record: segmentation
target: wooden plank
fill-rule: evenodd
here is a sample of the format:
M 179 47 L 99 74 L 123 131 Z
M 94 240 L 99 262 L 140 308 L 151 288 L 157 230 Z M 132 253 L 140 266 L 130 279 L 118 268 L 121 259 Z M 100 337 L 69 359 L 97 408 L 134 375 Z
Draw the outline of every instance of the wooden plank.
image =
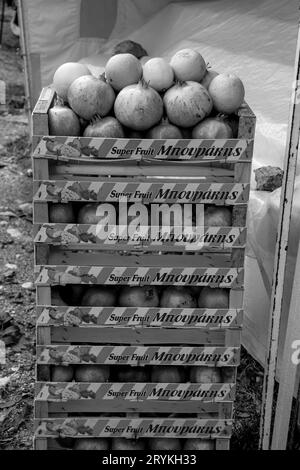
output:
M 221 436 L 230 437 L 232 430 L 232 420 L 204 419 L 184 419 L 180 418 L 172 419 L 157 419 L 141 418 L 137 419 L 123 418 L 83 418 L 53 419 L 36 420 L 35 425 L 36 428 L 35 435 L 39 437 L 49 437 L 70 436 L 78 438 L 87 437 L 123 437 L 127 438 L 154 437 L 196 438 L 201 437 L 217 438 Z
M 281 195 L 280 208 L 274 266 L 269 327 L 267 364 L 264 377 L 263 396 L 260 431 L 260 447 L 264 450 L 270 449 L 272 415 L 278 348 L 280 321 L 282 308 L 285 274 L 287 258 L 289 233 L 294 189 L 294 185 L 297 168 L 297 160 L 299 144 L 300 114 L 299 88 L 300 80 L 300 29 L 299 27 L 296 55 L 294 80 L 292 84 L 293 93 L 290 108 L 286 147 L 285 151 L 284 174 Z
M 42 334 L 43 329 L 47 328 L 51 328 L 51 343 L 75 343 L 100 344 L 119 343 L 131 345 L 132 344 L 138 345 L 165 344 L 165 345 L 174 344 L 207 345 L 222 346 L 240 346 L 240 335 L 238 331 L 232 330 L 230 334 L 226 333 L 222 330 L 216 330 L 188 328 L 183 329 L 165 328 L 161 328 L 131 327 L 127 328 L 105 327 L 99 326 L 91 328 L 87 327 L 73 327 L 61 326 L 59 327 L 38 327 L 39 334 Z M 46 344 L 39 341 L 39 344 Z
M 34 444 L 34 450 L 40 451 L 41 450 L 48 450 L 48 439 L 46 438 L 34 437 L 34 441 L 33 446 Z
M 300 313 L 299 309 L 300 301 L 300 249 L 298 248 L 291 299 L 289 309 L 282 359 L 282 365 L 279 377 L 279 388 L 277 400 L 273 433 L 271 446 L 272 450 L 285 450 L 287 446 L 290 421 L 291 415 L 293 396 L 297 387 L 296 380 L 300 359 Z
M 247 162 L 251 161 L 252 155 L 252 151 L 248 149 L 252 144 L 251 140 L 240 139 L 179 139 L 160 140 L 146 139 L 128 139 L 73 137 L 64 137 L 50 136 L 47 135 L 42 137 L 33 154 L 34 158 L 41 157 L 64 161 L 77 161 L 90 162 L 104 159 L 121 161 L 127 159 L 142 161 L 149 165 L 153 164 L 156 161 L 182 161 L 186 162 L 193 161 L 213 161 L 232 162 L 243 161 Z
M 221 439 L 223 438 L 219 438 L 217 439 L 216 440 L 216 450 L 219 451 L 225 451 L 230 450 L 230 439 L 225 439 L 227 438 Z
M 40 267 L 36 268 L 36 284 L 42 286 L 76 284 L 82 284 L 93 285 L 97 284 L 106 285 L 153 285 L 204 286 L 237 289 L 243 288 L 244 276 L 244 268 L 207 268 L 203 267 L 175 268 L 171 266 L 167 266 L 162 268 L 147 266 L 140 267 L 112 266 L 97 267 L 93 266 L 58 266 L 52 265 L 50 266 Z
M 246 205 L 241 205 L 233 206 L 232 215 L 232 226 L 235 227 L 240 227 L 247 226 L 247 215 L 248 205 L 244 204 Z
M 40 288 L 36 289 L 36 304 L 39 305 L 51 305 L 51 288 L 48 286 L 40 286 Z
M 247 229 L 243 227 L 211 227 L 196 225 L 184 228 L 184 226 L 174 225 L 147 225 L 143 226 L 121 225 L 107 225 L 67 224 L 45 224 L 37 226 L 37 232 L 34 241 L 36 243 L 48 244 L 60 246 L 72 246 L 80 249 L 98 246 L 99 248 L 104 246 L 112 251 L 120 252 L 122 246 L 124 250 L 147 249 L 149 246 L 158 250 L 165 251 L 172 251 L 173 247 L 180 248 L 184 252 L 205 250 L 211 248 L 223 249 L 245 247 Z
M 182 329 L 187 328 L 221 329 L 240 328 L 243 316 L 243 311 L 238 309 L 211 309 L 189 308 L 169 308 L 121 307 L 76 307 L 48 306 L 46 307 L 37 307 L 37 327 L 52 326 L 76 326 L 80 329 L 81 325 L 92 328 L 98 325 L 120 327 L 167 328 L 169 327 Z
M 149 383 L 145 382 L 139 383 L 118 383 L 114 382 L 96 383 L 54 382 L 40 382 L 36 384 L 35 392 L 35 399 L 40 402 L 57 403 L 64 401 L 92 402 L 96 401 L 98 402 L 102 401 L 106 402 L 106 411 L 109 402 L 110 407 L 112 400 L 120 403 L 141 401 L 142 403 L 157 401 L 164 403 L 170 402 L 174 405 L 174 401 L 185 403 L 189 402 L 214 403 L 232 402 L 235 396 L 236 388 L 235 383 L 208 383 L 204 384 L 190 383 Z
M 40 416 L 34 416 L 37 418 L 57 417 L 61 413 L 92 413 L 107 412 L 108 407 L 111 413 L 174 413 L 174 402 L 160 401 L 156 400 L 151 402 L 143 401 L 118 401 L 113 399 L 109 401 L 87 400 L 83 401 L 67 400 L 59 402 L 49 402 L 47 413 Z M 176 401 L 176 414 L 199 414 L 198 418 L 212 417 L 222 419 L 232 419 L 232 403 L 226 403 L 220 408 L 218 404 L 210 403 L 204 403 L 196 401 L 184 402 Z
M 99 364 L 140 365 L 202 365 L 218 367 L 238 366 L 240 357 L 240 349 L 237 347 L 217 347 L 209 346 L 205 347 L 163 346 L 101 346 L 61 345 L 57 345 L 37 346 L 37 363 L 46 365 L 53 364 L 59 364 L 63 365 L 74 364 Z
M 47 201 L 59 203 L 76 202 L 102 202 L 119 203 L 121 198 L 125 200 L 129 203 L 141 203 L 145 204 L 156 203 L 204 204 L 225 205 L 245 204 L 249 199 L 250 184 L 242 183 L 207 183 L 194 179 L 183 182 L 181 178 L 175 179 L 165 179 L 159 180 L 152 178 L 148 178 L 143 181 L 137 181 L 136 178 L 119 178 L 102 178 L 95 182 L 67 181 L 69 182 L 50 180 L 35 182 L 34 197 L 35 203 L 43 203 Z M 38 204 L 34 205 L 38 208 Z
M 43 88 L 43 89 L 36 105 L 34 108 L 32 116 L 32 127 L 33 135 L 37 136 L 44 135 L 49 135 L 48 116 L 48 112 L 50 108 L 53 103 L 55 97 L 55 93 L 52 87 L 48 87 Z

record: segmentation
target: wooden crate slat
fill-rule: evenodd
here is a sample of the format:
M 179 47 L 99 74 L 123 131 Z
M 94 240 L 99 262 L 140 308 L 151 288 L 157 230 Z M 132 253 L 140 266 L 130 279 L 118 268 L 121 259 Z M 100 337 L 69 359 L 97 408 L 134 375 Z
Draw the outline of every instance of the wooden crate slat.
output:
M 176 346 L 135 346 L 117 345 L 119 346 L 63 345 L 55 345 L 37 346 L 37 364 L 59 364 L 104 364 L 135 365 L 139 366 L 144 365 L 202 365 L 219 367 L 238 366 L 240 357 L 240 351 L 239 347 L 226 347 L 210 346 L 198 347 Z
M 210 247 L 224 249 L 239 247 L 244 247 L 246 243 L 246 237 L 247 229 L 244 227 L 210 227 L 198 226 L 183 233 L 182 226 L 171 226 L 170 230 L 166 230 L 161 226 L 141 226 L 135 229 L 135 227 L 130 228 L 126 225 L 106 226 L 82 224 L 51 224 L 36 226 L 37 231 L 34 242 L 54 245 L 73 246 L 81 245 L 81 249 L 85 246 L 104 245 L 114 250 L 120 251 L 120 245 L 134 249 L 138 247 L 147 249 L 150 246 L 165 250 L 174 246 L 179 247 L 186 251 L 199 251 Z
M 236 387 L 234 383 L 208 383 L 204 384 L 192 383 L 181 384 L 177 383 L 99 383 L 54 382 L 40 382 L 36 384 L 36 400 L 43 402 L 59 402 L 68 400 L 81 401 L 98 401 L 111 402 L 113 396 L 115 401 L 121 402 L 126 401 L 130 402 L 160 401 L 164 403 L 169 400 L 173 403 L 194 401 L 197 402 L 210 403 L 229 402 L 233 400 L 235 395 Z
M 58 161 L 92 161 L 105 159 L 122 161 L 124 159 L 131 159 L 141 161 L 145 161 L 150 164 L 157 160 L 190 161 L 222 161 L 227 162 L 246 161 L 251 161 L 252 153 L 246 150 L 251 146 L 251 139 L 247 140 L 243 139 L 177 139 L 162 140 L 144 139 L 128 139 L 73 137 L 43 136 L 38 143 L 33 153 L 33 158 L 39 158 L 40 156 Z
M 182 286 L 186 285 L 195 286 L 205 286 L 225 288 L 238 289 L 243 286 L 244 274 L 244 268 L 201 268 L 193 267 L 183 268 L 165 267 L 161 268 L 153 267 L 141 267 L 137 268 L 131 267 L 112 267 L 106 266 L 102 267 L 88 266 L 56 266 L 53 265 L 36 268 L 36 282 L 37 286 L 76 284 L 81 284 L 94 285 L 98 284 L 107 285 L 129 285 L 133 286 L 146 285 L 173 285 Z
M 232 430 L 232 420 L 206 419 L 186 419 L 178 418 L 174 419 L 162 418 L 153 419 L 145 418 L 132 419 L 128 418 L 94 418 L 73 418 L 61 419 L 57 418 L 37 420 L 35 422 L 35 437 L 52 437 L 67 436 L 79 438 L 88 437 L 125 437 L 129 438 L 148 437 L 166 437 L 189 438 L 203 437 L 216 438 L 221 436 L 230 437 Z
M 100 326 L 91 328 L 87 327 L 68 326 L 61 326 L 57 327 L 51 327 L 51 342 L 57 344 L 61 343 L 94 344 L 120 343 L 129 345 L 133 344 L 138 345 L 161 344 L 165 345 L 174 344 L 207 345 L 222 346 L 240 346 L 240 336 L 239 331 L 232 330 L 232 335 L 226 335 L 224 330 L 197 329 L 193 328 L 186 328 L 182 330 L 173 328 L 150 328 L 136 327 L 128 328 L 104 327 Z M 50 327 L 38 327 L 39 333 L 45 328 Z
M 191 327 L 196 328 L 203 328 L 212 330 L 222 328 L 237 328 L 241 326 L 243 315 L 242 309 L 203 309 L 175 308 L 111 307 L 61 307 L 47 306 L 48 307 L 37 307 L 37 327 L 56 326 L 75 326 L 79 327 L 88 325 L 91 328 L 103 325 L 104 326 L 124 327 L 163 328 L 169 327 L 182 329 Z
M 68 181 L 42 181 L 35 184 L 36 188 L 34 196 L 34 202 L 43 202 L 47 201 L 65 203 L 72 201 L 93 202 L 104 202 L 119 203 L 120 198 L 126 198 L 128 203 L 149 203 L 153 202 L 158 203 L 200 203 L 226 205 L 233 205 L 248 202 L 249 196 L 250 184 L 242 183 L 204 183 L 200 181 L 189 181 L 180 182 L 180 180 L 164 180 L 160 182 L 152 179 L 140 182 L 131 178 L 126 180 L 125 178 L 114 179 L 108 178 L 103 178 L 96 182 Z

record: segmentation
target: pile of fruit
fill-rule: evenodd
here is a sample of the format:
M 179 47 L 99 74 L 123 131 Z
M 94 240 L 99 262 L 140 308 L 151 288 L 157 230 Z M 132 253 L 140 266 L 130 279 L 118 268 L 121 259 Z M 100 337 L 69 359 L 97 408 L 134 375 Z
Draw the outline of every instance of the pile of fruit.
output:
M 65 63 L 56 70 L 52 81 L 59 100 L 49 111 L 49 125 L 50 135 L 83 136 L 87 137 L 173 139 L 192 138 L 196 139 L 233 138 L 236 132 L 235 122 L 231 117 L 239 108 L 243 102 L 245 93 L 243 83 L 235 74 L 219 74 L 212 70 L 208 70 L 205 61 L 199 52 L 191 49 L 184 49 L 177 52 L 169 62 L 160 57 L 154 58 L 144 57 L 140 60 L 131 53 L 114 54 L 107 62 L 104 75 L 97 77 L 93 76 L 86 65 L 75 63 Z
M 52 289 L 52 299 L 53 305 L 62 305 L 100 307 L 139 307 L 152 308 L 156 307 L 169 308 L 193 308 L 224 309 L 229 308 L 229 290 L 223 288 L 172 286 L 123 286 L 117 287 L 100 285 L 89 287 L 81 285 L 70 285 Z

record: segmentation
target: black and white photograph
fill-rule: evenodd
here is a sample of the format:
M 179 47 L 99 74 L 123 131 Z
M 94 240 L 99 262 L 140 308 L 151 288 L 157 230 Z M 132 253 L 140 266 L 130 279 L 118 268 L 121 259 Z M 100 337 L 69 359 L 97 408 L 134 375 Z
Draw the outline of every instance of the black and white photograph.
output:
M 291 0 L 0 0 L 0 461 L 9 455 L 48 456 L 59 462 L 76 463 L 76 456 L 91 456 L 90 463 L 136 468 L 146 465 L 197 467 L 204 462 L 200 451 L 210 451 L 208 459 L 238 451 L 300 451 L 300 161 L 298 157 L 300 130 L 300 1 Z M 89 454 L 68 451 L 94 451 Z

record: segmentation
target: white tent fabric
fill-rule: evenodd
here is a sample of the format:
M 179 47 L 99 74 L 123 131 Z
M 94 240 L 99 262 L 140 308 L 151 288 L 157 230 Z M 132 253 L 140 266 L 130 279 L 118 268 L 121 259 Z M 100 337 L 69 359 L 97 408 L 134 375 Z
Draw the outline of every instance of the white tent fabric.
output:
M 257 116 L 257 129 L 254 153 L 254 168 L 264 165 L 283 166 L 283 161 L 297 34 L 298 0 L 207 0 L 172 2 L 168 0 L 59 0 L 24 0 L 27 37 L 31 65 L 32 89 L 36 99 L 36 89 L 51 82 L 54 71 L 62 62 L 80 60 L 89 65 L 94 74 L 100 73 L 115 44 L 124 39 L 131 39 L 141 43 L 151 56 L 163 56 L 168 58 L 178 49 L 190 47 L 198 50 L 216 71 L 232 71 L 241 77 L 245 84 L 247 101 Z M 271 282 L 276 226 L 275 220 L 278 213 L 278 204 L 272 206 L 273 218 L 264 216 L 272 201 L 273 195 L 252 191 L 250 201 L 249 226 L 249 246 L 246 267 L 246 280 L 244 344 L 251 354 L 263 363 L 265 359 L 269 306 L 269 299 L 257 264 L 268 266 L 266 278 Z M 264 234 L 263 242 L 270 248 L 263 255 L 261 243 L 262 230 Z

